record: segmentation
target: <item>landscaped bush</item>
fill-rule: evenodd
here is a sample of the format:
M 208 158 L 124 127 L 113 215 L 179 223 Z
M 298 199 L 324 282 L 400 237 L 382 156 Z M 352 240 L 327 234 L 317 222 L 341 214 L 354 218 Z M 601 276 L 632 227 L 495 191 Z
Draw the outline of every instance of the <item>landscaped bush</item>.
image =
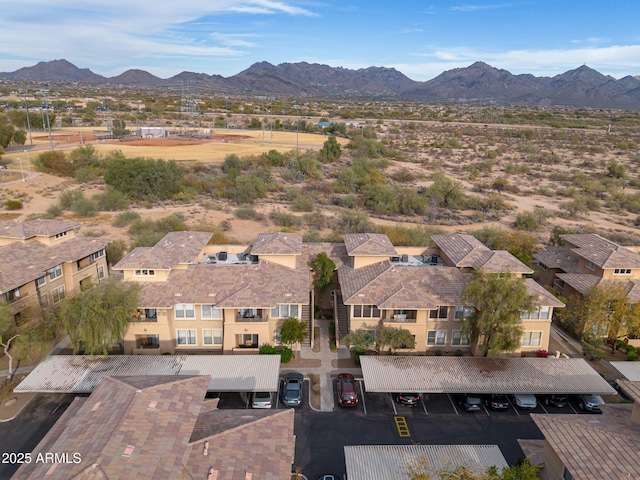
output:
M 629 352 L 627 355 L 627 360 L 630 361 L 634 361 L 638 360 L 639 356 L 640 355 L 636 352 Z
M 272 355 L 279 354 L 281 357 L 281 363 L 287 363 L 292 360 L 293 355 L 292 348 L 285 346 L 273 346 L 269 344 L 263 344 L 259 349 L 259 353 L 262 354 Z

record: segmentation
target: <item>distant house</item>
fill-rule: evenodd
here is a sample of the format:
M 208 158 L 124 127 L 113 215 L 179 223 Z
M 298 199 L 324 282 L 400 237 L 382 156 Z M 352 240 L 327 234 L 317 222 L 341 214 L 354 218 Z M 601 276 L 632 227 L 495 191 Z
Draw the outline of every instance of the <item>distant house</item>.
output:
M 59 302 L 76 289 L 80 289 L 108 277 L 108 272 L 105 249 L 110 240 L 103 237 L 76 237 L 76 230 L 80 227 L 79 223 L 60 220 L 35 220 L 26 222 L 16 221 L 0 221 L 0 299 L 7 303 L 18 324 L 28 308 L 41 308 Z
M 159 375 L 155 376 L 137 376 L 105 377 L 89 397 L 77 397 L 31 454 L 33 462 L 20 466 L 14 478 L 37 479 L 153 479 L 279 480 L 290 478 L 295 448 L 294 410 L 217 410 L 217 400 L 204 400 L 210 380 L 210 376 L 193 376 Z

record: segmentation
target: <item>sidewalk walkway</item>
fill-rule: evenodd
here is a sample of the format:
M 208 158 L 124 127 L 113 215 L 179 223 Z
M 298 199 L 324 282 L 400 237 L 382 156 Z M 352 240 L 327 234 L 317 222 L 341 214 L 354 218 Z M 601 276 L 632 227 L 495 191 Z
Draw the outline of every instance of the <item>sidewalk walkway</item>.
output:
M 339 360 L 350 360 L 350 352 L 348 348 L 342 347 L 335 351 L 330 350 L 330 343 L 329 326 L 330 320 L 321 319 L 314 322 L 319 328 L 319 335 L 318 344 L 320 348 L 318 352 L 314 352 L 311 347 L 302 347 L 300 353 L 300 357 L 306 360 L 316 360 L 320 362 L 320 366 L 308 368 L 295 368 L 295 370 L 306 375 L 319 375 L 320 379 L 320 411 L 327 412 L 333 411 L 334 407 L 334 396 L 333 381 L 332 377 L 340 373 L 350 373 L 357 377 L 362 375 L 361 368 L 343 368 L 339 367 Z M 286 366 L 283 366 L 283 370 L 286 370 Z

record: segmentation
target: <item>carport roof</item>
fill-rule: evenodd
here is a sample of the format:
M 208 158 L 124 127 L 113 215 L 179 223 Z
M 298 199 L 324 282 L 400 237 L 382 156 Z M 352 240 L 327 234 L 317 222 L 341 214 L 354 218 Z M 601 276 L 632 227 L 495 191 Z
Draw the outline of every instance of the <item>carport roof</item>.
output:
M 624 362 L 610 362 L 612 366 L 613 366 L 628 380 L 636 382 L 640 382 L 640 363 L 634 362 L 622 361 Z
M 482 394 L 495 393 L 514 394 L 518 393 L 539 394 L 563 393 L 570 394 L 591 393 L 605 395 L 617 393 L 583 358 L 540 358 L 518 357 L 482 358 L 476 357 L 374 356 L 365 355 L 360 358 L 366 391 L 373 392 L 442 393 L 469 393 Z
M 403 480 L 407 478 L 406 470 L 408 466 L 424 459 L 428 462 L 428 465 L 434 469 L 448 469 L 460 466 L 467 466 L 477 473 L 484 473 L 490 466 L 496 466 L 500 470 L 509 466 L 497 445 L 358 445 L 344 447 L 347 475 L 350 480 Z
M 268 391 L 277 391 L 280 365 L 280 357 L 276 355 L 175 355 L 171 356 L 157 355 L 117 355 L 104 357 L 100 356 L 52 356 L 41 363 L 15 388 L 14 392 L 73 393 L 91 393 L 105 376 L 178 375 L 211 375 L 208 391 L 222 392 L 227 391 L 239 392 Z

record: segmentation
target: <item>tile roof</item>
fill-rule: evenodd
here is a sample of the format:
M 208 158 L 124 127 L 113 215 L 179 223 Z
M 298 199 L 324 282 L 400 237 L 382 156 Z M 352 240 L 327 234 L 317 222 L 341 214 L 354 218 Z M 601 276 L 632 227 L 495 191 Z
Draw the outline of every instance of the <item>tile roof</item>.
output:
M 339 268 L 341 265 L 350 263 L 350 259 L 347 253 L 346 247 L 344 243 L 304 243 L 302 252 L 301 263 L 309 267 L 310 268 L 311 261 L 316 257 L 316 255 L 322 252 L 326 253 L 329 258 L 336 264 L 336 268 Z
M 387 236 L 383 234 L 365 233 L 360 233 L 356 234 L 344 234 L 344 242 L 349 256 L 355 256 L 359 255 L 368 256 L 393 256 L 397 255 L 396 250 Z
M 453 262 L 456 267 L 461 268 L 469 267 L 475 270 L 483 269 L 484 271 L 493 273 L 508 272 L 530 274 L 534 271 L 507 251 L 501 250 L 492 250 L 471 235 L 465 234 L 440 234 L 438 235 L 432 235 L 432 239 L 445 255 Z
M 66 262 L 74 262 L 103 249 L 111 240 L 100 237 L 75 237 L 56 245 L 48 246 L 39 242 L 22 243 L 16 242 L 0 247 L 0 292 L 5 292 L 21 286 L 42 276 L 50 268 Z
M 294 269 L 261 259 L 258 264 L 235 265 L 205 264 L 190 265 L 186 270 L 173 270 L 165 282 L 142 283 L 139 295 L 139 303 L 140 307 L 169 308 L 177 303 L 214 304 L 224 308 L 247 308 L 252 307 L 271 308 L 280 303 L 290 303 L 307 304 L 309 300 L 309 288 L 310 276 L 308 268 L 304 266 Z
M 380 262 L 368 266 L 355 269 L 345 265 L 338 269 L 338 275 L 345 304 L 371 304 L 376 305 L 380 308 L 401 308 L 434 309 L 440 305 L 463 305 L 462 294 L 466 285 L 471 278 L 471 274 L 462 272 L 456 268 L 423 266 L 417 267 L 396 266 L 386 262 Z
M 532 418 L 564 465 L 571 474 L 574 480 L 617 480 L 631 478 L 640 478 L 640 463 L 637 456 L 640 451 L 640 426 L 630 421 L 631 405 L 603 405 L 603 416 L 579 415 L 553 415 L 531 414 Z
M 259 235 L 253 245 L 250 253 L 253 255 L 300 255 L 302 252 L 302 234 L 275 232 L 277 233 L 263 233 Z
M 167 270 L 179 264 L 189 264 L 194 262 L 197 257 L 208 243 L 212 236 L 210 232 L 177 231 L 179 232 L 170 232 L 153 247 L 138 247 L 133 250 L 112 268 L 116 270 L 133 269 L 138 269 L 142 268 L 149 269 Z
M 173 376 L 150 377 L 106 377 L 89 398 L 76 400 L 34 450 L 33 454 L 49 452 L 79 452 L 82 460 L 79 464 L 61 463 L 54 465 L 35 462 L 21 466 L 16 475 L 20 478 L 39 479 L 43 477 L 54 479 L 140 478 L 159 479 L 206 478 L 211 466 L 218 471 L 217 480 L 244 480 L 247 472 L 253 473 L 255 478 L 280 480 L 290 474 L 295 442 L 293 434 L 293 411 L 286 410 L 269 415 L 233 411 L 237 421 L 232 425 L 225 421 L 232 411 L 222 413 L 216 432 L 203 432 L 209 434 L 194 444 L 192 437 L 195 431 L 202 433 L 201 425 L 206 421 L 217 425 L 217 410 L 211 411 L 203 400 L 210 378 L 206 376 L 177 377 Z M 207 455 L 204 454 L 205 440 L 209 442 Z
M 636 303 L 640 302 L 640 280 L 622 280 L 604 279 L 595 275 L 587 274 L 559 274 L 556 276 L 582 294 L 586 294 L 594 287 L 607 284 L 616 284 L 621 286 L 630 303 Z
M 425 460 L 432 469 L 449 469 L 464 465 L 477 474 L 484 474 L 489 467 L 496 466 L 500 470 L 509 466 L 497 445 L 355 445 L 344 447 L 345 460 L 347 473 L 349 480 L 404 480 L 408 478 L 406 471 L 407 466 L 413 462 Z
M 578 273 L 578 263 L 579 257 L 564 247 L 552 246 L 539 251 L 533 255 L 533 258 L 548 268 L 556 268 L 561 270 L 566 273 Z
M 633 400 L 635 404 L 640 404 L 640 381 L 631 381 L 618 379 L 616 382 L 627 395 Z M 637 406 L 633 408 L 638 408 Z
M 552 294 L 534 280 L 527 277 L 524 281 L 528 294 L 534 296 L 536 301 L 537 305 L 542 306 L 559 307 L 563 307 L 566 305 L 559 300 Z
M 63 232 L 80 228 L 81 223 L 63 220 L 39 219 L 30 221 L 20 221 L 0 220 L 0 237 L 8 238 L 12 238 L 24 240 L 37 236 L 50 237 Z
M 583 358 L 485 357 L 423 356 L 379 356 L 365 355 L 360 357 L 366 391 L 375 392 L 457 393 L 502 393 L 506 394 L 517 393 L 544 394 L 560 392 L 570 394 L 588 393 L 615 394 L 615 390 Z
M 578 255 L 592 262 L 599 267 L 608 269 L 617 268 L 640 268 L 640 254 L 606 239 L 596 234 L 568 234 L 560 236 L 562 239 L 577 247 L 571 250 Z

